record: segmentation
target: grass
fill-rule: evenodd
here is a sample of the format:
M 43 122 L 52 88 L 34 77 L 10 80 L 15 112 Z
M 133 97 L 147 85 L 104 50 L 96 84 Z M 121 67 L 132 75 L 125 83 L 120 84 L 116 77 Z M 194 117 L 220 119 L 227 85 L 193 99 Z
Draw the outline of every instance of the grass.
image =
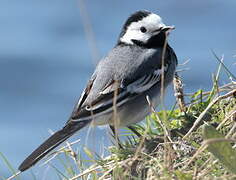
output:
M 176 102 L 171 110 L 161 110 L 157 112 L 150 106 L 151 115 L 146 118 L 145 122 L 133 126 L 143 136 L 139 139 L 129 131 L 119 136 L 126 136 L 125 140 L 121 142 L 122 148 L 120 148 L 115 145 L 108 147 L 109 155 L 106 157 L 101 157 L 88 148 L 83 149 L 90 160 L 86 160 L 82 158 L 80 153 L 82 149 L 76 151 L 74 147 L 77 142 L 67 143 L 66 146 L 53 153 L 53 158 L 46 161 L 55 171 L 59 179 L 67 180 L 86 179 L 115 179 L 119 180 L 128 179 L 179 179 L 183 180 L 194 179 L 236 179 L 236 105 L 236 84 L 234 75 L 223 65 L 223 60 L 214 55 L 220 63 L 219 68 L 213 78 L 212 90 L 207 92 L 201 89 L 196 92 L 189 94 L 184 94 L 181 80 L 176 77 L 175 81 Z M 229 77 L 229 83 L 222 86 L 218 84 L 221 71 L 226 71 Z M 59 169 L 50 163 L 57 157 L 63 167 Z M 1 155 L 11 172 L 15 173 L 14 169 L 3 155 Z

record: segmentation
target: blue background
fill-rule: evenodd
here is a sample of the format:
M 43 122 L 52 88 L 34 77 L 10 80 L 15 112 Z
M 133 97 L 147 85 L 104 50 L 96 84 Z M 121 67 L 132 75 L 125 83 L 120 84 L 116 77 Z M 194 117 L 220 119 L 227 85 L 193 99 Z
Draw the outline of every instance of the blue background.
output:
M 85 0 L 86 12 L 88 16 L 84 15 L 84 9 L 80 1 L 76 0 L 0 0 L 0 150 L 16 169 L 22 160 L 49 135 L 48 129 L 55 131 L 63 126 L 71 112 L 73 107 L 95 67 L 98 60 L 105 55 L 115 45 L 122 26 L 127 17 L 136 10 L 145 9 L 155 12 L 161 16 L 166 25 L 175 25 L 176 29 L 171 34 L 169 38 L 170 44 L 175 50 L 180 63 L 190 59 L 187 67 L 191 69 L 180 74 L 184 80 L 186 92 L 192 92 L 200 88 L 208 90 L 211 86 L 211 74 L 215 72 L 218 64 L 211 52 L 212 49 L 220 56 L 224 54 L 226 64 L 235 74 L 235 58 L 233 57 L 236 53 L 236 23 L 235 18 L 236 0 L 224 0 L 184 0 L 180 1 L 168 0 L 163 1 L 151 0 L 145 1 L 123 0 L 115 1 L 107 0 L 97 1 Z M 109 141 L 107 137 L 107 130 L 96 128 L 89 134 L 88 142 L 84 140 L 81 144 L 94 144 L 89 146 L 95 149 L 100 153 L 103 146 Z M 47 179 L 48 176 L 55 177 L 55 171 L 42 167 L 37 166 L 33 170 L 38 179 Z M 6 177 L 12 174 L 0 159 L 0 176 Z M 166 96 L 168 108 L 173 104 L 174 98 L 171 89 Z M 85 33 L 85 26 L 92 28 L 93 37 Z M 75 137 L 84 139 L 88 135 L 85 130 Z M 31 179 L 31 175 L 27 171 L 22 179 Z M 224 73 L 220 82 L 224 83 L 228 81 Z

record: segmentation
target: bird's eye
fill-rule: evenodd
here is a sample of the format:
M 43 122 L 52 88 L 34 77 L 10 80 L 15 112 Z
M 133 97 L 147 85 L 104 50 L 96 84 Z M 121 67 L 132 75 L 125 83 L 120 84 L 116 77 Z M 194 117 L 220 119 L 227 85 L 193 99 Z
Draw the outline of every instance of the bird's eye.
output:
M 144 33 L 148 30 L 146 28 L 142 26 L 140 29 L 141 32 Z

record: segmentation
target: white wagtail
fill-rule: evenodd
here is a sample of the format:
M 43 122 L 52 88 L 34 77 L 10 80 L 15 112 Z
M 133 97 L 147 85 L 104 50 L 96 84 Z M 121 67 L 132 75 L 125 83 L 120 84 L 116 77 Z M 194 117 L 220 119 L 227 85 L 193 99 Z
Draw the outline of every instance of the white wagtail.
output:
M 31 154 L 27 157 L 19 167 L 19 171 L 24 171 L 34 165 L 48 153 L 75 133 L 82 128 L 91 123 L 94 125 L 102 125 L 109 124 L 111 127 L 115 125 L 115 119 L 119 119 L 118 127 L 129 126 L 142 120 L 150 113 L 150 107 L 146 98 L 148 96 L 153 107 L 157 107 L 160 97 L 162 73 L 164 71 L 164 88 L 172 81 L 175 71 L 177 63 L 177 58 L 174 51 L 166 42 L 167 35 L 173 28 L 173 26 L 167 26 L 163 23 L 161 17 L 148 11 L 137 11 L 128 18 L 123 27 L 116 45 L 108 54 L 107 56 L 100 61 L 74 109 L 70 117 L 65 126 L 50 137 Z M 164 62 L 163 67 L 161 62 Z

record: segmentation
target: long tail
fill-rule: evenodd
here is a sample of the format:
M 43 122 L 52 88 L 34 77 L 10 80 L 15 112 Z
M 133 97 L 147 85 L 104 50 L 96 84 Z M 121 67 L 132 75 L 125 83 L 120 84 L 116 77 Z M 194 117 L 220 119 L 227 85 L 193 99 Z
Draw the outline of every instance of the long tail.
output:
M 77 131 L 81 129 L 91 122 L 90 120 L 86 120 L 86 121 L 69 122 L 64 128 L 58 131 L 49 138 L 43 143 L 33 152 L 26 158 L 18 168 L 21 172 L 26 170 L 32 166 L 45 156 L 48 153 L 59 145 L 71 136 Z

